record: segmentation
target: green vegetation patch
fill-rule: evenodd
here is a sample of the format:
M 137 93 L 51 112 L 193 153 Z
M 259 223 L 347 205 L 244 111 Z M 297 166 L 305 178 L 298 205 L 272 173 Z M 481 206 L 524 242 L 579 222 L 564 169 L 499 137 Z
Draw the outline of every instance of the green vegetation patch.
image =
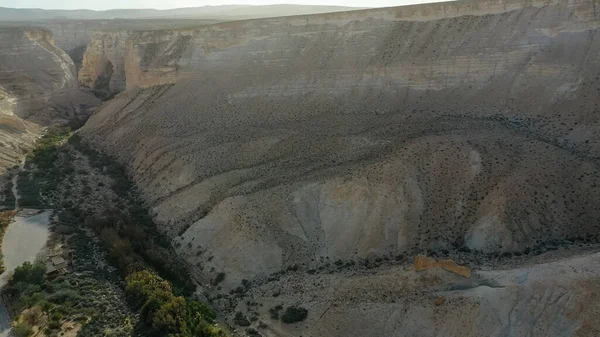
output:
M 48 336 L 61 336 L 64 327 L 75 323 L 81 326 L 76 336 L 143 336 L 198 337 L 225 336 L 224 332 L 215 325 L 215 311 L 207 305 L 190 297 L 196 288 L 184 266 L 175 256 L 169 241 L 158 232 L 133 183 L 129 180 L 123 167 L 111 158 L 89 147 L 67 129 L 55 129 L 48 132 L 38 143 L 36 148 L 27 158 L 24 171 L 18 177 L 21 204 L 26 207 L 55 208 L 51 231 L 53 239 L 63 243 L 63 249 L 71 251 L 74 257 L 67 273 L 52 279 L 44 277 L 44 264 L 26 264 L 19 268 L 3 292 L 13 311 L 21 314 L 15 324 L 23 336 L 41 333 Z
M 154 329 L 154 334 L 158 335 L 181 336 L 225 336 L 223 331 L 214 326 L 216 315 L 213 309 L 201 302 L 174 295 L 173 290 L 169 282 L 149 270 L 143 270 L 128 275 L 126 279 L 126 292 L 133 305 L 140 310 L 142 320 Z
M 14 209 L 15 203 L 15 198 L 12 190 L 13 186 L 13 184 L 12 179 L 9 179 L 4 185 L 2 192 L 3 201 L 0 205 L 0 208 L 8 209 L 10 210 Z
M 65 153 L 61 153 L 60 149 L 67 140 L 71 134 L 70 128 L 57 128 L 46 131 L 46 134 L 37 141 L 35 149 L 27 155 L 24 169 L 19 174 L 17 179 L 19 192 L 19 205 L 23 207 L 42 208 L 49 207 L 52 199 L 58 188 L 59 183 L 72 169 L 72 159 L 67 157 Z

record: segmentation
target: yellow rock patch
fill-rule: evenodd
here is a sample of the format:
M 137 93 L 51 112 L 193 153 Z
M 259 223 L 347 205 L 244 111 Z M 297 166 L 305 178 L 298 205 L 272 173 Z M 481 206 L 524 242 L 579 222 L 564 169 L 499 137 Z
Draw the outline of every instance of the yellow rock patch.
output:
M 457 265 L 453 260 L 449 259 L 440 260 L 438 261 L 432 258 L 423 255 L 419 255 L 415 257 L 414 263 L 414 267 L 415 271 L 424 271 L 429 269 L 433 267 L 440 267 L 446 270 L 462 276 L 468 279 L 471 275 L 471 271 L 468 267 Z

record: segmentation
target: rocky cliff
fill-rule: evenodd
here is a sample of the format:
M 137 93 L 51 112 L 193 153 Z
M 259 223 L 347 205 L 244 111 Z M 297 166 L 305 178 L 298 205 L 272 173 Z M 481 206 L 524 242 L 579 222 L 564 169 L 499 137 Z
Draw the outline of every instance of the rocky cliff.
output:
M 83 86 L 90 88 L 105 95 L 109 95 L 114 92 L 119 92 L 125 89 L 125 58 L 126 42 L 130 32 L 126 31 L 107 31 L 95 33 L 87 47 L 83 58 L 82 67 L 78 74 L 78 79 Z
M 57 47 L 58 47 L 64 51 L 69 55 L 76 65 L 80 67 L 83 54 L 87 45 L 91 40 L 94 33 L 99 30 L 108 28 L 112 25 L 110 21 L 98 21 L 53 21 L 37 23 L 34 23 L 34 25 L 40 26 L 52 32 L 53 38 Z
M 54 45 L 51 32 L 36 28 L 1 28 L 0 33 L 0 121 L 0 140 L 2 144 L 0 158 L 0 172 L 4 168 L 16 164 L 42 130 L 42 126 L 79 119 L 84 120 L 89 116 L 88 108 L 99 103 L 91 94 L 78 90 L 74 64 L 66 53 Z
M 488 259 L 508 254 L 539 254 L 566 241 L 592 243 L 600 235 L 599 138 L 600 37 L 595 1 L 497 1 L 464 1 L 328 14 L 231 22 L 193 29 L 131 33 L 125 43 L 122 69 L 127 89 L 91 118 L 82 131 L 83 136 L 125 162 L 165 232 L 175 238 L 180 251 L 200 279 L 209 280 L 225 272 L 224 291 L 237 288 L 242 279 L 264 281 L 273 273 L 296 268 L 317 269 L 331 261 L 360 261 L 428 251 L 446 254 L 479 251 Z M 308 329 L 295 334 L 322 336 L 327 334 Z M 482 263 L 476 253 L 470 263 Z M 111 54 L 102 49 L 95 54 Z

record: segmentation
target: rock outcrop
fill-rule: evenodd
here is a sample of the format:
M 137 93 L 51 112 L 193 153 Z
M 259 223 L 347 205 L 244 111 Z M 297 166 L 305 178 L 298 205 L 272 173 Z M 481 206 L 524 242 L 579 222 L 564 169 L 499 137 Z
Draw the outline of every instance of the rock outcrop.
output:
M 104 29 L 109 29 L 112 25 L 111 21 L 105 20 L 75 21 L 62 21 L 54 20 L 52 21 L 31 23 L 31 25 L 40 26 L 52 32 L 53 39 L 56 46 L 66 52 L 76 65 L 80 67 L 84 52 L 86 47 L 91 40 L 94 32 Z
M 125 62 L 126 41 L 130 33 L 127 31 L 106 31 L 95 33 L 87 47 L 83 58 L 82 67 L 78 74 L 79 81 L 82 85 L 91 89 L 97 92 L 102 96 L 108 96 L 113 93 L 119 92 L 125 89 L 125 72 L 124 68 Z
M 414 260 L 414 267 L 415 271 L 425 271 L 431 268 L 438 267 L 454 273 L 463 277 L 468 278 L 471 276 L 471 270 L 467 267 L 458 265 L 454 261 L 450 259 L 446 259 L 438 260 L 422 255 L 417 255 Z
M 433 270 L 418 273 L 400 268 L 359 271 L 347 271 L 309 275 L 299 272 L 284 275 L 278 280 L 250 291 L 249 298 L 241 302 L 235 310 L 250 315 L 255 311 L 268 327 L 259 330 L 264 336 L 299 336 L 390 337 L 413 336 L 429 337 L 450 336 L 472 337 L 483 336 L 597 336 L 600 331 L 598 296 L 600 285 L 598 274 L 600 254 L 593 254 L 526 267 L 476 272 L 471 279 Z M 285 305 L 301 305 L 309 311 L 306 321 L 292 325 L 269 319 L 269 310 L 283 303 Z
M 0 33 L 0 144 L 0 171 L 7 167 L 16 165 L 41 131 L 43 126 L 75 120 L 85 121 L 89 115 L 89 108 L 99 104 L 98 100 L 89 93 L 79 90 L 75 74 L 75 68 L 69 56 L 53 44 L 51 31 L 35 28 L 1 28 Z
M 202 28 L 131 33 L 125 42 L 123 76 L 113 69 L 112 77 L 125 78 L 126 90 L 90 119 L 81 134 L 125 163 L 165 232 L 175 238 L 190 265 L 203 265 L 198 277 L 213 278 L 220 269 L 228 275 L 223 286 L 236 287 L 242 279 L 260 279 L 293 265 L 317 266 L 327 260 L 344 260 L 393 255 L 407 251 L 472 249 L 494 254 L 532 250 L 569 238 L 600 235 L 600 176 L 599 101 L 595 99 L 600 91 L 600 26 L 593 1 L 463 1 L 349 12 L 222 23 Z M 92 62 L 83 69 L 107 69 Z M 96 55 L 112 54 L 102 48 Z

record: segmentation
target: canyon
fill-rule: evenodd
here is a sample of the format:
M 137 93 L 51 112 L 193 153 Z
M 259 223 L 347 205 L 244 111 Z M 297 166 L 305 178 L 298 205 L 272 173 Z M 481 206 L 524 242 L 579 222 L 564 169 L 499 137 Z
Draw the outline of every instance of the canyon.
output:
M 597 336 L 600 331 L 598 300 L 600 229 L 600 19 L 595 0 L 466 0 L 453 2 L 199 24 L 92 30 L 71 45 L 64 41 L 61 48 L 80 51 L 80 66 L 52 43 L 49 29 L 0 29 L 3 133 L 5 167 L 15 165 L 45 125 L 88 119 L 78 133 L 88 144 L 116 158 L 126 168 L 162 234 L 170 238 L 204 295 L 232 326 L 240 315 L 257 318 L 248 324 L 265 336 Z M 272 307 L 291 304 L 309 309 L 306 321 L 289 325 L 273 318 Z M 26 65 L 36 63 L 26 57 L 48 60 L 25 74 Z
M 133 33 L 122 45 L 108 42 L 103 35 L 86 52 L 80 76 L 91 74 L 84 83 L 107 83 L 105 69 L 115 64 L 109 83 L 125 90 L 93 116 L 81 131 L 90 141 L 125 162 L 165 232 L 180 240 L 193 265 L 197 249 L 212 267 L 225 266 L 231 287 L 244 278 L 264 277 L 292 265 L 399 253 L 412 249 L 450 249 L 462 247 L 493 253 L 521 251 L 537 243 L 574 235 L 599 234 L 599 207 L 592 201 L 598 194 L 598 99 L 598 22 L 591 2 L 464 2 L 221 23 L 201 28 Z
M 27 150 L 32 148 L 35 138 L 41 135 L 44 126 L 78 120 L 85 121 L 90 113 L 90 109 L 101 102 L 87 91 L 79 89 L 75 67 L 70 57 L 61 49 L 54 45 L 51 32 L 37 28 L 1 27 L 0 32 L 0 127 L 1 131 L 0 136 L 0 174 L 6 169 L 19 164 Z

